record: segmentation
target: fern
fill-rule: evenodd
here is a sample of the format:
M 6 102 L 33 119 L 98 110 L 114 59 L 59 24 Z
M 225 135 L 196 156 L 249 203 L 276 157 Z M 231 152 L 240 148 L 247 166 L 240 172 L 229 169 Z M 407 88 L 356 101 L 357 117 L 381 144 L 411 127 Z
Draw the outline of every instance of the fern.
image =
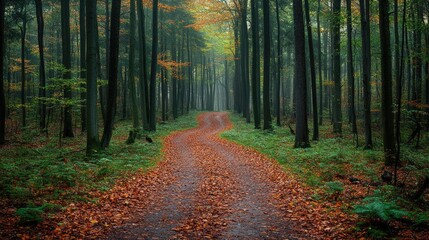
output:
M 385 201 L 382 197 L 376 196 L 371 196 L 363 199 L 363 204 L 355 206 L 354 212 L 357 214 L 369 219 L 370 220 L 376 220 L 378 219 L 387 222 L 391 220 L 398 220 L 410 216 L 409 212 L 400 208 L 395 202 L 391 201 Z

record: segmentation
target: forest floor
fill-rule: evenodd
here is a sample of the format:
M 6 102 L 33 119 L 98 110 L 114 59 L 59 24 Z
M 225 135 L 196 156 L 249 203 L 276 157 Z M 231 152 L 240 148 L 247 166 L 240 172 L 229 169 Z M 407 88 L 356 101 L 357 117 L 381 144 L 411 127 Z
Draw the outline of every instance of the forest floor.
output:
M 322 166 L 317 170 L 306 165 L 306 160 L 297 160 L 294 152 L 281 153 L 280 148 L 295 152 L 312 162 L 316 162 L 317 156 L 303 150 L 289 150 L 289 138 L 280 134 L 281 141 L 270 142 L 274 134 L 262 132 L 256 134 L 250 125 L 232 126 L 230 118 L 237 122 L 236 116 L 225 113 L 203 113 L 198 116 L 198 127 L 190 129 L 178 131 L 163 139 L 163 160 L 146 171 L 140 171 L 122 178 L 109 190 L 91 192 L 88 200 L 70 201 L 64 210 L 52 215 L 36 226 L 21 226 L 8 233 L 16 235 L 0 235 L 24 239 L 79 239 L 86 238 L 109 239 L 302 239 L 357 239 L 366 237 L 365 230 L 357 227 L 357 223 L 362 220 L 352 213 L 353 204 L 367 195 L 376 188 L 367 184 L 349 184 L 347 177 L 352 174 L 359 174 L 352 168 L 341 169 L 334 171 L 332 166 Z M 313 184 L 319 181 L 316 175 L 322 176 L 329 173 L 332 179 L 344 182 L 345 188 L 342 192 L 322 192 Z M 401 225 L 403 229 L 400 235 L 405 239 L 410 238 L 418 239 L 426 235 L 425 231 L 415 233 L 408 228 Z M 345 153 L 332 152 L 327 158 L 330 162 L 345 158 Z M 279 159 L 297 163 L 296 168 L 285 166 Z M 359 172 L 360 181 L 372 181 Z M 368 172 L 374 167 L 370 163 L 363 163 Z M 372 158 L 378 158 L 377 153 L 366 153 Z M 256 142 L 262 147 L 246 147 Z M 300 174 L 304 174 L 308 178 L 304 182 Z M 330 143 L 331 147 L 337 147 L 342 145 Z M 363 161 L 367 157 L 357 156 Z M 17 226 L 11 222 L 10 227 Z M 374 170 L 374 176 L 379 173 Z M 338 175 L 338 171 L 345 175 Z

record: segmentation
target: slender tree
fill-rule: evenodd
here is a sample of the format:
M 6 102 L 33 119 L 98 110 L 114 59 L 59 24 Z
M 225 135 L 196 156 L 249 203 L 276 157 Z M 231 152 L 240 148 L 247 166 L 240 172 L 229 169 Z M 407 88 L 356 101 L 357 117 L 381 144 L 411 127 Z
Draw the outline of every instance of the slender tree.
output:
M 148 80 L 147 64 L 146 55 L 146 41 L 145 20 L 145 16 L 142 1 L 138 0 L 137 3 L 137 11 L 139 23 L 138 24 L 138 33 L 139 41 L 136 43 L 139 43 L 139 74 L 140 82 L 139 80 L 140 94 L 141 94 L 140 98 L 142 113 L 142 122 L 144 130 L 150 130 L 149 115 L 150 111 L 149 107 L 150 103 L 149 95 Z
M 264 119 L 264 123 L 263 130 L 271 130 L 272 128 L 271 116 L 270 107 L 270 74 L 271 50 L 270 27 L 270 16 L 269 1 L 263 1 L 263 9 L 264 19 L 263 17 L 264 25 L 264 77 L 263 82 L 264 80 L 263 93 Z
M 304 21 L 302 2 L 301 0 L 294 0 L 293 3 L 294 21 L 295 43 L 295 77 L 294 88 L 295 92 L 296 112 L 296 123 L 295 144 L 295 148 L 306 148 L 310 146 L 309 142 L 308 131 L 307 106 L 307 89 L 306 72 L 305 49 L 305 44 Z
M 253 106 L 254 120 L 255 128 L 259 130 L 261 121 L 260 116 L 260 58 L 260 47 L 259 40 L 260 42 L 259 33 L 259 0 L 251 0 L 252 34 L 252 59 L 253 57 L 252 64 L 252 94 Z
M 323 125 L 323 87 L 322 66 L 322 50 L 321 29 L 320 22 L 321 4 L 321 0 L 318 0 L 317 21 L 317 25 L 318 45 L 318 60 L 319 90 L 319 113 L 318 111 L 319 117 L 319 125 Z
M 333 132 L 340 135 L 342 134 L 342 122 L 341 85 L 341 57 L 340 53 L 341 45 L 340 38 L 341 16 L 341 0 L 333 0 L 333 12 L 332 35 L 333 33 L 332 39 L 333 65 L 332 69 L 334 85 L 334 90 L 332 106 L 333 110 Z
M 313 140 L 318 140 L 319 138 L 319 134 L 318 113 L 317 97 L 316 88 L 316 76 L 315 61 L 314 52 L 313 39 L 311 22 L 310 17 L 309 5 L 308 0 L 305 0 L 305 12 L 307 27 L 308 48 L 309 52 L 310 67 L 311 87 L 312 98 L 313 118 Z
M 4 85 L 4 78 L 3 80 L 4 72 L 4 57 L 5 31 L 5 1 L 3 0 L 1 1 L 0 2 L 0 57 L 0 111 L 0 145 L 4 144 L 5 142 L 5 130 L 6 110 L 5 98 Z
M 346 0 L 347 8 L 347 53 L 348 61 L 347 59 L 348 67 L 348 101 L 351 121 L 352 127 L 352 133 L 356 135 L 357 137 L 357 125 L 356 121 L 355 100 L 355 85 L 353 57 L 352 34 L 352 19 L 351 4 L 351 0 Z
M 80 0 L 79 9 L 79 16 L 80 38 L 80 77 L 82 80 L 86 79 L 86 46 L 87 48 L 86 39 L 86 7 L 85 0 Z M 86 104 L 82 104 L 81 109 L 81 131 L 84 132 L 86 131 Z M 85 91 L 81 91 L 81 100 L 82 102 L 86 101 L 86 95 Z M 85 84 L 82 84 L 82 87 L 85 87 Z
M 247 10 L 248 0 L 241 0 L 240 7 L 241 26 L 240 31 L 240 57 L 241 67 L 242 83 L 242 87 L 241 91 L 243 92 L 242 99 L 242 103 L 243 115 L 246 119 L 246 123 L 250 123 L 250 110 L 249 97 L 250 93 L 249 84 L 249 51 L 247 18 Z
M 364 115 L 365 141 L 364 149 L 372 149 L 372 140 L 371 117 L 371 87 L 370 83 L 371 79 L 371 59 L 370 36 L 370 32 L 369 11 L 370 7 L 369 0 L 360 0 L 361 25 L 362 45 L 362 75 L 363 81 Z
M 41 131 L 45 131 L 46 125 L 46 105 L 44 99 L 46 96 L 46 78 L 45 71 L 44 48 L 44 37 L 43 39 L 44 29 L 43 8 L 41 0 L 35 0 L 36 12 L 38 31 L 38 36 L 39 58 L 39 99 L 40 97 L 39 104 L 39 111 L 40 119 L 39 126 Z
M 93 153 L 99 148 L 98 124 L 97 119 L 97 42 L 96 30 L 97 26 L 97 1 L 86 1 L 86 10 L 87 48 L 87 76 L 86 83 L 87 87 L 86 96 L 86 105 L 87 141 L 87 154 L 89 155 Z
M 129 139 L 126 141 L 129 143 L 133 143 L 138 132 L 140 127 L 139 124 L 139 113 L 137 103 L 136 85 L 135 72 L 135 51 L 134 51 L 136 44 L 135 40 L 136 36 L 135 32 L 136 24 L 136 13 L 135 0 L 130 0 L 130 28 L 129 26 L 130 31 L 129 58 L 129 68 L 128 72 L 129 76 L 129 85 L 131 97 L 131 106 L 133 122 L 133 129 L 130 133 Z
M 64 81 L 71 81 L 71 52 L 70 21 L 70 0 L 61 0 L 61 20 L 62 42 L 62 61 L 65 71 L 64 69 L 63 77 Z M 70 104 L 65 104 L 64 111 L 63 136 L 64 137 L 74 137 L 72 122 L 72 108 Z M 66 84 L 64 88 L 64 99 L 72 99 L 72 94 L 71 87 Z
M 109 56 L 109 67 L 108 94 L 107 103 L 106 116 L 103 134 L 101 143 L 101 147 L 104 148 L 108 147 L 112 136 L 113 125 L 114 121 L 114 111 L 116 103 L 117 98 L 118 84 L 118 69 L 119 47 L 119 41 L 120 19 L 121 0 L 112 0 L 111 21 L 110 41 L 109 45 L 110 47 Z
M 152 55 L 151 64 L 150 87 L 150 108 L 149 123 L 151 131 L 156 131 L 156 79 L 157 69 L 158 47 L 158 0 L 153 0 L 153 10 L 152 33 Z
M 389 0 L 379 0 L 379 11 L 380 21 L 379 25 L 380 31 L 381 64 L 382 92 L 382 116 L 383 136 L 385 159 L 385 165 L 390 166 L 394 164 L 395 154 L 394 122 L 392 99 L 392 68 L 390 36 L 389 15 Z
M 20 15 L 22 19 L 22 26 L 20 26 L 21 40 L 21 95 L 20 93 L 21 98 L 22 122 L 22 126 L 26 128 L 26 74 L 26 70 L 25 72 L 26 64 L 25 58 L 26 44 L 27 24 L 28 20 L 27 11 L 27 2 L 23 0 L 22 5 L 20 11 Z
M 280 15 L 279 13 L 280 9 L 279 4 L 279 0 L 276 0 L 276 11 L 277 33 L 277 74 L 275 94 L 276 98 L 275 97 L 276 115 L 276 122 L 277 126 L 281 126 L 281 122 L 280 97 L 281 85 L 282 67 L 283 57 L 281 43 L 281 34 Z

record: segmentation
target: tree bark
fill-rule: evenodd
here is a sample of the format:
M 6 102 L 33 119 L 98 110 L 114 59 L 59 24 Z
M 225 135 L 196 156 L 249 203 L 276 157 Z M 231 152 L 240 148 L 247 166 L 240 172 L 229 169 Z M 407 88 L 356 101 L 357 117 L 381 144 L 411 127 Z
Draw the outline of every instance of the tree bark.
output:
M 263 130 L 272 130 L 272 124 L 270 108 L 270 75 L 271 53 L 271 49 L 270 26 L 270 16 L 269 1 L 263 1 L 263 11 L 264 17 L 263 15 L 264 27 L 264 75 L 263 84 L 264 82 L 263 91 L 263 104 L 264 108 L 263 111 L 264 119 L 264 123 Z
M 379 25 L 380 31 L 381 66 L 382 90 L 382 117 L 383 137 L 385 160 L 385 165 L 390 166 L 394 165 L 395 153 L 394 122 L 392 99 L 392 68 L 390 36 L 389 15 L 389 0 L 379 0 L 379 13 L 380 21 Z
M 369 0 L 360 0 L 361 25 L 362 43 L 362 58 L 363 80 L 363 88 L 364 108 L 365 142 L 364 149 L 372 149 L 373 145 L 372 139 L 371 118 L 371 83 L 370 85 L 371 77 L 371 56 L 370 39 L 370 35 L 369 8 L 370 10 Z
M 87 66 L 86 83 L 87 87 L 86 96 L 86 109 L 87 137 L 87 154 L 90 155 L 96 151 L 99 147 L 98 125 L 97 116 L 97 43 L 96 45 L 97 38 L 96 33 L 97 35 L 96 27 L 97 29 L 97 5 L 96 1 L 86 1 L 86 25 L 87 35 L 86 33 L 87 41 Z
M 39 114 L 40 118 L 39 127 L 42 132 L 46 131 L 46 106 L 45 102 L 46 94 L 46 77 L 45 72 L 44 49 L 44 37 L 43 39 L 44 29 L 43 8 L 41 0 L 35 0 L 38 31 L 38 36 L 39 58 L 39 99 L 40 97 L 39 104 Z
M 86 60 L 86 50 L 87 46 L 86 39 L 86 13 L 85 0 L 80 0 L 80 6 L 79 4 L 80 10 L 79 14 L 80 38 L 80 77 L 82 81 L 87 78 L 86 77 L 86 67 L 87 69 Z M 81 99 L 82 103 L 81 110 L 81 132 L 85 132 L 87 127 L 86 122 L 86 107 L 84 103 L 82 102 L 86 101 L 86 95 L 85 91 L 81 91 Z M 81 87 L 87 87 L 83 83 Z
M 141 101 L 142 116 L 143 130 L 150 130 L 149 116 L 150 110 L 150 106 L 149 108 L 150 102 L 149 95 L 148 78 L 146 54 L 146 41 L 145 22 L 145 18 L 143 6 L 142 1 L 138 0 L 137 3 L 137 9 L 139 24 L 138 22 L 139 48 L 139 75 L 140 79 L 139 83 L 141 96 L 140 102 Z
M 0 1 L 0 57 L 0 69 L 0 145 L 4 144 L 5 142 L 5 131 L 6 109 L 5 96 L 4 85 L 4 77 L 3 79 L 4 73 L 4 51 L 5 37 L 4 32 L 5 34 L 5 1 Z
M 316 76 L 315 61 L 314 52 L 313 39 L 311 23 L 310 16 L 309 5 L 308 0 L 305 0 L 305 12 L 307 27 L 307 35 L 308 39 L 310 67 L 311 85 L 312 100 L 313 116 L 313 140 L 318 140 L 319 138 L 318 112 L 317 98 L 316 85 Z
M 70 0 L 61 0 L 61 19 L 62 41 L 62 55 L 63 59 L 62 60 L 64 68 L 65 68 L 63 76 L 64 81 L 71 81 L 71 47 L 70 40 L 71 42 L 70 35 Z M 65 104 L 64 109 L 63 137 L 65 138 L 74 137 L 72 122 L 72 106 L 69 104 Z M 66 86 L 64 89 L 64 97 L 67 101 L 72 99 L 72 92 L 70 87 Z
M 306 148 L 310 146 L 309 142 L 308 131 L 307 106 L 307 89 L 306 72 L 305 49 L 305 41 L 304 24 L 303 15 L 302 0 L 294 0 L 293 3 L 294 20 L 295 42 L 295 82 L 294 82 L 296 109 L 296 120 L 295 143 L 295 148 Z
M 109 45 L 110 47 L 109 54 L 109 69 L 108 92 L 107 103 L 106 116 L 103 134 L 101 143 L 101 147 L 104 148 L 108 147 L 111 139 L 114 121 L 114 111 L 116 103 L 118 87 L 118 69 L 119 47 L 119 41 L 120 19 L 121 0 L 112 0 L 111 21 L 110 41 Z
M 253 57 L 252 64 L 252 95 L 253 105 L 254 121 L 255 129 L 259 129 L 261 120 L 260 117 L 260 60 L 259 27 L 259 0 L 251 0 L 251 14 L 252 20 L 251 24 L 252 32 L 252 59 Z
M 152 57 L 151 64 L 150 87 L 150 111 L 149 118 L 150 126 L 149 126 L 151 131 L 156 131 L 156 80 L 157 68 L 158 46 L 158 0 L 153 0 L 153 10 L 152 33 Z
M 332 109 L 333 107 L 333 132 L 339 135 L 343 134 L 342 133 L 342 114 L 341 77 L 341 44 L 340 40 L 341 14 L 341 0 L 333 0 L 333 26 L 332 30 L 333 36 L 332 35 L 333 67 L 333 77 L 334 85 L 333 104 Z
M 355 108 L 355 85 L 353 57 L 352 34 L 352 19 L 351 4 L 351 0 L 346 0 L 347 6 L 347 49 L 348 54 L 347 55 L 348 59 L 347 64 L 348 62 L 348 101 L 352 127 L 352 133 L 356 135 L 357 135 L 356 111 Z

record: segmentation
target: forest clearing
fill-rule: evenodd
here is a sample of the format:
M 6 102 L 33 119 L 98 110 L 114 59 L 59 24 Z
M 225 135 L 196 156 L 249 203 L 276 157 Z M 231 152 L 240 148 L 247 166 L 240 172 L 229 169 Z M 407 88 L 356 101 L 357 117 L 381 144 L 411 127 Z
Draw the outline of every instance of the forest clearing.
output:
M 429 2 L 424 0 L 60 0 L 0 0 L 0 239 L 427 239 L 429 223 Z

